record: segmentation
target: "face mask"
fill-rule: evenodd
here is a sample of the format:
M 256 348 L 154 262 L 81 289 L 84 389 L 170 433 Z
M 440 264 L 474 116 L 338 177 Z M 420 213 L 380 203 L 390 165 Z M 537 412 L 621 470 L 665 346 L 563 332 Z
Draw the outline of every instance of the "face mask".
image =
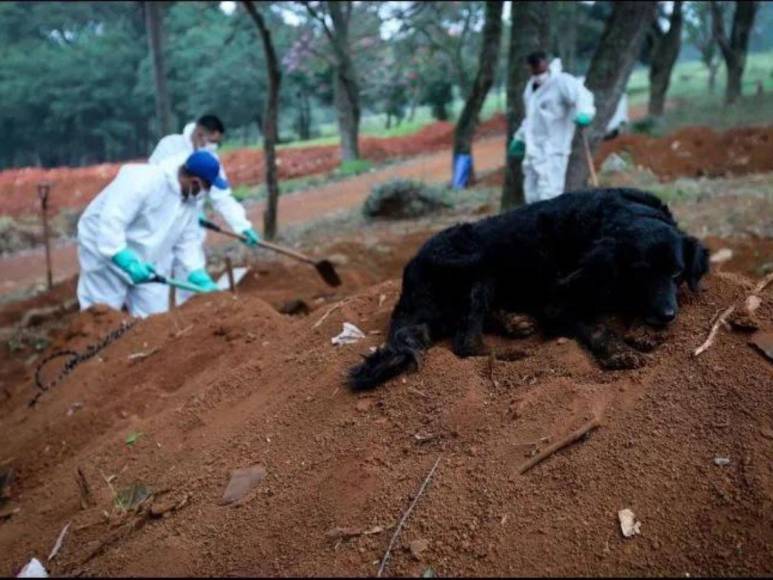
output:
M 549 77 L 549 71 L 546 71 L 542 73 L 537 75 L 533 75 L 532 77 L 532 81 L 535 82 L 540 85 L 544 83 Z
M 212 153 L 216 152 L 219 146 L 218 143 L 212 142 L 207 142 L 202 149 L 208 151 Z

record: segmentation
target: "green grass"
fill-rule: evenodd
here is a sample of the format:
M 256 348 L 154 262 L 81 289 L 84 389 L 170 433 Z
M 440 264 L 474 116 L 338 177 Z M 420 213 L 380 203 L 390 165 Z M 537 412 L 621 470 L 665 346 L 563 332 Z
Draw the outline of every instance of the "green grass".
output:
M 708 69 L 699 61 L 677 63 L 673 72 L 667 98 L 673 99 L 692 100 L 696 99 L 700 102 L 711 101 L 723 102 L 726 78 L 724 63 L 720 66 L 716 79 L 715 91 L 713 95 L 708 92 Z M 762 81 L 765 92 L 773 91 L 773 51 L 767 52 L 753 53 L 748 56 L 742 84 L 744 95 L 755 94 L 758 81 Z M 649 90 L 648 67 L 639 67 L 631 76 L 627 89 L 629 100 L 629 106 L 646 104 L 649 97 Z
M 369 171 L 373 168 L 373 164 L 371 161 L 364 159 L 356 159 L 358 160 L 345 161 L 333 172 L 336 176 L 343 177 L 348 177 L 357 175 Z
M 414 134 L 426 126 L 435 122 L 429 106 L 418 106 L 412 120 L 403 120 L 398 126 L 394 119 L 391 128 L 386 128 L 386 115 L 382 113 L 375 113 L 363 115 L 360 125 L 360 136 L 384 138 L 399 137 Z M 286 142 L 277 146 L 278 149 L 337 145 L 339 141 L 338 127 L 336 121 L 318 124 L 315 128 L 318 134 L 315 138 L 303 141 L 298 140 Z M 505 103 L 504 93 L 492 90 L 487 97 L 481 112 L 481 121 L 487 120 L 496 114 L 504 111 Z M 449 107 L 452 123 L 458 117 L 464 105 L 464 101 L 457 97 Z M 246 147 L 240 140 L 227 141 L 221 146 L 220 151 L 224 152 Z M 247 149 L 262 148 L 262 140 L 246 146 Z

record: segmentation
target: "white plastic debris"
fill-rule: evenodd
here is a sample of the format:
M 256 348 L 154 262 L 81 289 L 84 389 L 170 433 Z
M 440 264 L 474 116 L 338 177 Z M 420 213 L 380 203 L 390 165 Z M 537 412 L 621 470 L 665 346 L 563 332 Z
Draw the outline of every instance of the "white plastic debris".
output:
M 29 563 L 25 565 L 17 576 L 17 578 L 47 578 L 49 577 L 47 572 L 40 561 L 36 558 L 32 558 Z
M 710 256 L 710 263 L 721 263 L 727 261 L 733 257 L 733 253 L 732 249 L 728 248 L 722 248 Z
M 338 335 L 331 339 L 332 344 L 337 345 L 341 345 L 354 343 L 360 340 L 366 336 L 359 328 L 352 324 L 344 321 L 343 326 L 343 331 Z
M 247 273 L 249 268 L 241 267 L 234 267 L 233 270 L 234 281 L 234 285 L 238 285 Z M 225 271 L 218 279 L 216 283 L 219 289 L 224 291 L 229 290 L 229 286 L 228 275 Z
M 715 465 L 720 466 L 724 466 L 730 464 L 730 459 L 726 457 L 720 457 L 718 456 L 714 458 L 714 461 Z
M 618 512 L 621 530 L 625 538 L 629 538 L 640 533 L 641 522 L 636 521 L 634 512 L 631 510 L 626 508 Z

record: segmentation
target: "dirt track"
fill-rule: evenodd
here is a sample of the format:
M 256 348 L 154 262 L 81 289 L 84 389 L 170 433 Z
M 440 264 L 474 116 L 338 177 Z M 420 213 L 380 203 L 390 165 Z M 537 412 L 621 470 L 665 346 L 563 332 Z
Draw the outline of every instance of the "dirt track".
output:
M 450 150 L 443 150 L 438 152 L 421 156 L 365 174 L 317 188 L 313 190 L 287 195 L 281 198 L 278 217 L 280 226 L 300 224 L 334 213 L 348 210 L 361 204 L 370 191 L 373 185 L 395 177 L 414 178 L 437 183 L 451 180 L 451 163 Z M 0 293 L 10 292 L 45 280 L 45 261 L 42 249 L 22 252 L 12 256 L 0 258 Z M 504 151 L 504 136 L 477 140 L 474 146 L 476 172 L 490 171 L 502 166 Z M 53 259 L 55 278 L 60 281 L 78 273 L 77 254 L 74 242 L 68 241 L 56 245 L 53 251 Z M 263 202 L 249 206 L 248 214 L 253 223 L 262 225 Z M 224 239 L 209 235 L 208 244 L 224 243 Z

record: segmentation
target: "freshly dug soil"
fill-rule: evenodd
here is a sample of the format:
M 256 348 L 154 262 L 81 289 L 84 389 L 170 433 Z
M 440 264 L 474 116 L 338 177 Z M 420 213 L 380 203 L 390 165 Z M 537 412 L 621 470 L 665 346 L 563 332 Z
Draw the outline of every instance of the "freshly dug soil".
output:
M 423 238 L 416 236 L 389 253 L 342 242 L 338 248 L 345 285 L 336 296 L 310 286 L 307 270 L 295 265 L 249 277 L 237 294 L 199 296 L 170 313 L 145 320 L 75 371 L 30 408 L 34 362 L 6 388 L 0 407 L 0 470 L 12 466 L 17 476 L 0 511 L 20 509 L 0 522 L 0 572 L 12 574 L 33 556 L 45 559 L 66 522 L 72 522 L 58 556 L 46 564 L 49 572 L 64 575 L 375 575 L 396 525 L 438 457 L 440 464 L 402 531 L 386 569 L 388 575 L 419 575 L 428 567 L 443 575 L 770 575 L 773 538 L 773 366 L 748 343 L 749 335 L 722 329 L 713 347 L 696 359 L 691 352 L 704 341 L 716 313 L 750 293 L 752 281 L 724 271 L 706 278 L 704 293 L 680 295 L 681 311 L 665 342 L 648 355 L 646 367 L 632 371 L 604 372 L 574 340 L 486 338 L 499 357 L 459 359 L 442 343 L 429 350 L 421 369 L 365 394 L 351 394 L 342 382 L 347 369 L 383 340 L 400 285 L 400 267 Z M 122 314 L 99 310 L 69 315 L 53 338 L 52 348 L 82 350 L 119 324 Z M 523 462 L 598 414 L 602 427 L 519 476 Z M 260 464 L 267 476 L 236 504 L 220 505 L 232 472 Z M 112 495 L 138 483 L 156 494 L 134 513 L 121 513 Z M 355 323 L 367 336 L 357 344 L 335 347 L 330 339 L 341 332 L 343 322 Z M 623 539 L 616 513 L 629 507 L 641 523 L 641 535 Z M 773 330 L 773 291 L 768 287 L 756 316 L 765 330 Z M 283 316 L 276 311 L 280 304 L 301 297 L 313 309 L 308 316 Z M 80 468 L 91 493 L 82 500 L 76 476 Z
M 707 127 L 684 127 L 664 137 L 658 138 L 635 134 L 626 134 L 602 143 L 595 157 L 595 164 L 598 170 L 608 155 L 614 152 L 629 152 L 635 163 L 653 171 L 661 181 L 670 181 L 679 177 L 705 177 L 736 176 L 773 170 L 773 127 L 750 127 L 733 129 L 723 132 L 717 132 Z

